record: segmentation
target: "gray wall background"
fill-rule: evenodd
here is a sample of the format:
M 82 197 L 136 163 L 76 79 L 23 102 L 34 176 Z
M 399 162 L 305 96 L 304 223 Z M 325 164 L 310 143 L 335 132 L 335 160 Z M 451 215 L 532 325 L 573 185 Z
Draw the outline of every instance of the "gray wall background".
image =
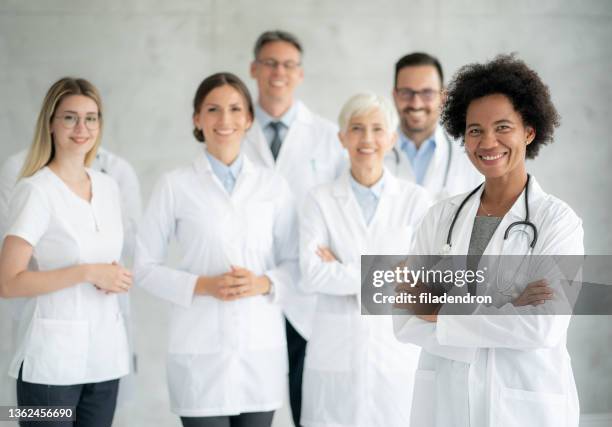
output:
M 563 118 L 554 145 L 545 148 L 529 167 L 546 190 L 568 202 L 584 220 L 585 242 L 589 254 L 611 254 L 610 207 L 612 150 L 608 133 L 612 107 L 612 2 L 608 0 L 571 1 L 567 0 L 516 1 L 486 0 L 453 1 L 449 0 L 400 0 L 372 2 L 310 0 L 293 3 L 280 0 L 253 2 L 246 0 L 132 0 L 84 1 L 0 0 L 0 159 L 30 144 L 36 117 L 47 88 L 65 74 L 88 78 L 101 89 L 106 111 L 105 146 L 130 161 L 140 176 L 145 202 L 157 177 L 164 171 L 190 161 L 198 147 L 191 135 L 191 99 L 200 80 L 214 72 L 226 70 L 236 73 L 255 88 L 247 73 L 254 41 L 263 30 L 281 28 L 298 34 L 305 48 L 305 82 L 299 90 L 300 97 L 316 111 L 334 121 L 342 103 L 353 93 L 366 89 L 390 95 L 394 62 L 408 51 L 423 50 L 439 56 L 449 77 L 464 63 L 487 60 L 499 53 L 515 52 L 537 70 L 550 87 L 555 103 Z M 136 342 L 141 361 L 132 402 L 119 411 L 115 425 L 178 425 L 176 418 L 168 412 L 164 365 L 167 305 L 136 289 L 133 293 Z M 568 337 L 583 413 L 612 412 L 612 324 L 610 317 L 574 318 Z M 3 351 L 7 349 L 8 324 L 3 321 L 0 330 Z M 289 425 L 286 408 L 275 421 L 275 425 Z

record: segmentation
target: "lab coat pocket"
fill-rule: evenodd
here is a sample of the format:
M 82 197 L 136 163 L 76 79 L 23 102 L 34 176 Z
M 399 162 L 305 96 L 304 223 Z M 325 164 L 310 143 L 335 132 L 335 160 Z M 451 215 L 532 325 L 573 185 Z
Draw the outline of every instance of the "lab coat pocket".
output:
M 28 347 L 25 354 L 23 368 L 23 380 L 27 382 L 52 385 L 70 385 L 82 383 L 86 373 L 89 343 L 89 326 L 87 321 L 61 320 L 53 319 L 35 318 L 33 321 L 31 334 Z
M 412 404 L 411 419 L 410 425 L 418 427 L 434 425 L 435 419 L 436 374 L 435 370 L 418 369 L 415 373 L 415 379 Z
M 220 328 L 218 302 L 211 297 L 196 297 L 189 308 L 174 306 L 172 314 L 170 328 L 168 353 L 173 354 L 210 354 L 220 351 L 220 337 L 221 333 Z
M 504 427 L 519 426 L 555 426 L 555 427 L 567 425 L 567 399 L 565 395 L 547 392 L 536 392 L 502 387 L 496 404 L 496 408 L 492 412 L 492 424 L 498 426 Z
M 248 209 L 246 213 L 247 217 L 247 243 L 249 248 L 257 250 L 270 250 L 273 244 L 274 216 L 274 202 L 270 201 L 251 202 L 248 206 Z

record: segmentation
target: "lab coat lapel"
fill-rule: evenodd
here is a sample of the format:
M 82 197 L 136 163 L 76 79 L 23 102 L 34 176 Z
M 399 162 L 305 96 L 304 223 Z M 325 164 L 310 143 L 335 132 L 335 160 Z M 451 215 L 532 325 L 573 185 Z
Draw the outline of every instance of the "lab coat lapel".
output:
M 390 216 L 390 212 L 392 208 L 394 199 L 400 189 L 400 185 L 396 177 L 395 177 L 385 168 L 383 174 L 385 181 L 377 207 L 371 222 L 368 227 L 371 230 L 380 223 L 383 228 L 387 226 L 386 222 Z
M 247 199 L 253 192 L 253 187 L 258 186 L 257 180 L 254 175 L 258 167 L 247 157 L 245 155 L 242 160 L 243 161 L 241 170 L 238 176 L 233 190 L 231 195 L 231 199 L 236 202 Z
M 347 237 L 347 243 L 359 248 L 363 247 L 362 237 L 367 233 L 367 226 L 361 212 L 361 209 L 354 195 L 350 185 L 350 179 L 349 177 L 350 171 L 348 168 L 334 183 L 333 191 L 332 193 L 341 213 L 342 219 L 348 226 L 351 231 L 351 235 Z
M 205 147 L 197 156 L 193 163 L 194 170 L 200 181 L 205 188 L 209 188 L 212 186 L 216 186 L 218 185 L 220 189 L 224 190 L 221 184 L 218 180 L 214 179 L 214 173 L 210 164 L 206 156 Z
M 396 176 L 411 182 L 416 182 L 416 180 L 410 160 L 404 151 L 401 147 L 401 139 L 398 138 L 393 149 L 386 155 L 385 162 L 386 167 L 395 171 Z M 401 133 L 401 128 L 396 131 Z
M 439 124 L 437 125 L 434 137 L 436 145 L 433 155 L 424 178 L 423 185 L 426 188 L 436 194 L 442 190 L 448 161 L 449 149 L 444 132 Z
M 312 114 L 301 101 L 296 101 L 296 115 L 294 120 L 287 132 L 281 146 L 276 162 L 277 168 L 280 170 L 284 168 L 292 167 L 296 161 L 294 158 L 297 155 L 304 155 L 304 149 L 299 147 L 300 143 L 300 139 L 304 137 L 305 133 L 303 129 L 309 127 L 312 122 Z M 306 161 L 306 159 L 300 158 L 297 161 Z
M 484 186 L 483 184 L 479 189 L 467 202 L 462 208 L 452 233 L 451 240 L 452 244 L 451 251 L 452 255 L 467 255 L 475 218 L 480 203 L 480 199 Z M 467 196 L 467 193 L 462 197 L 453 199 L 453 215 L 455 215 L 461 203 Z
M 249 156 L 258 157 L 265 166 L 269 168 L 275 168 L 275 162 L 271 152 L 269 144 L 258 121 L 254 119 L 253 125 L 245 137 L 243 151 Z M 252 160 L 256 161 L 256 157 Z

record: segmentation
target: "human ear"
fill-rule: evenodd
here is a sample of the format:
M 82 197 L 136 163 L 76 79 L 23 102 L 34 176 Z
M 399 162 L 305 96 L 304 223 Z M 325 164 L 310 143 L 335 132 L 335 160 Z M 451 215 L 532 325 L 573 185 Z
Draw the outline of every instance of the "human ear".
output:
M 528 145 L 535 139 L 536 133 L 534 128 L 530 126 L 527 126 L 525 130 L 526 130 L 526 145 Z
M 345 149 L 348 149 L 346 145 L 345 139 L 346 140 L 344 132 L 340 131 L 338 133 L 338 137 L 341 144 Z

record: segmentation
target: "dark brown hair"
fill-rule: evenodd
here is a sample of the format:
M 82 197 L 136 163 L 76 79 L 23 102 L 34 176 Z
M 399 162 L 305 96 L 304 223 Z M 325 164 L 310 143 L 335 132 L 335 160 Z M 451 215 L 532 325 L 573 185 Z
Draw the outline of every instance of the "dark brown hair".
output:
M 399 59 L 395 65 L 394 86 L 397 90 L 397 79 L 400 72 L 403 68 L 414 66 L 422 66 L 429 65 L 435 67 L 440 79 L 441 86 L 444 86 L 444 77 L 441 64 L 437 58 L 424 52 L 413 52 L 415 53 L 408 54 Z
M 252 98 L 246 85 L 242 82 L 240 78 L 233 74 L 228 72 L 221 72 L 212 75 L 204 79 L 199 86 L 196 92 L 193 103 L 194 117 L 199 113 L 203 102 L 210 92 L 219 87 L 228 85 L 234 88 L 243 97 L 249 112 L 251 118 L 253 118 L 254 114 Z M 205 142 L 203 131 L 194 127 L 193 134 L 196 139 L 200 142 Z

